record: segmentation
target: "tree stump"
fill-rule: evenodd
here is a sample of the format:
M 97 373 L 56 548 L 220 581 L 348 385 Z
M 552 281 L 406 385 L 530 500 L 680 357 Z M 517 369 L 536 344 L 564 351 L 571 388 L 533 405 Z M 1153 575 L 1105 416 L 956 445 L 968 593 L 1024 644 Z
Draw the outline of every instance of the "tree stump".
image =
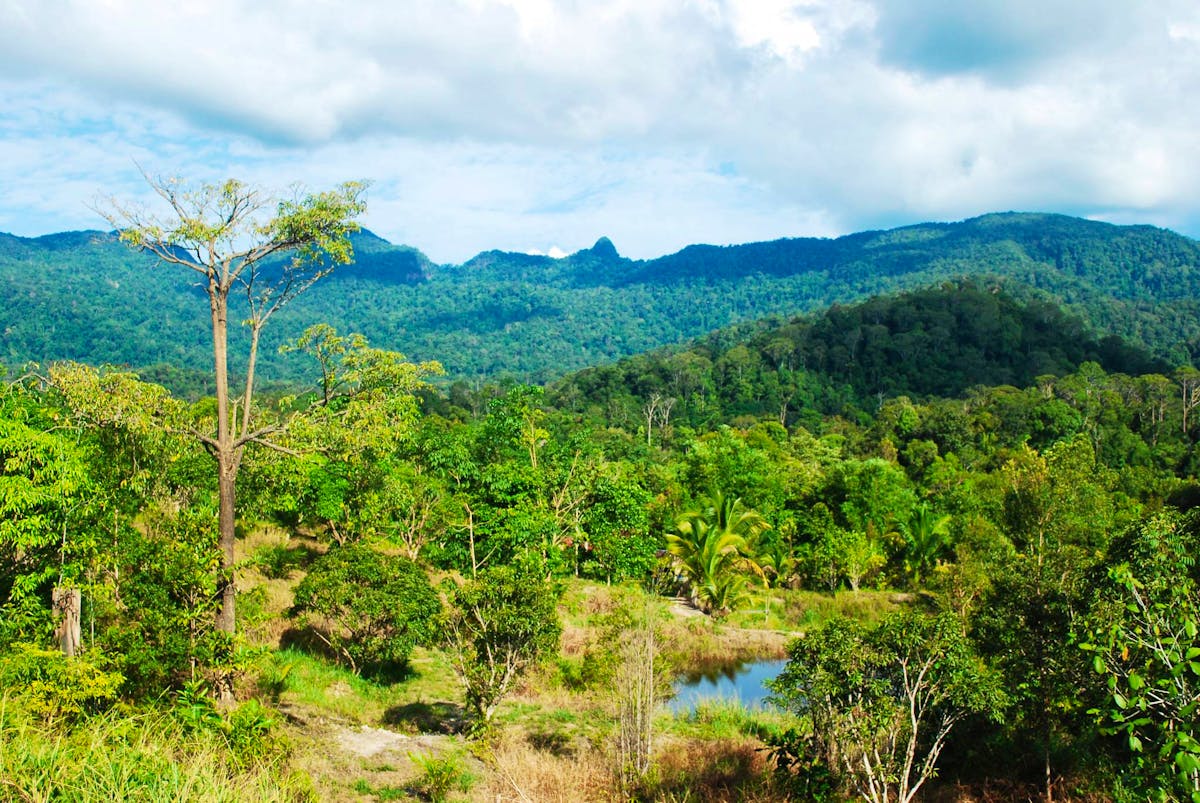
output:
M 55 635 L 59 642 L 60 648 L 64 655 L 68 657 L 73 657 L 79 652 L 81 644 L 81 591 L 77 589 L 70 589 L 54 588 L 52 597 L 54 610 L 57 623 Z

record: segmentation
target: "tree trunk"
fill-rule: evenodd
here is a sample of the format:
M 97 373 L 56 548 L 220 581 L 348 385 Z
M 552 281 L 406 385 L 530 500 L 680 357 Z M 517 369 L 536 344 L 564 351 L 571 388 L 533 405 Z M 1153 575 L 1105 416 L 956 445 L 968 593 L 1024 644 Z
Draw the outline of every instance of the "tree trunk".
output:
M 218 475 L 218 547 L 221 553 L 221 566 L 217 581 L 218 605 L 215 620 L 216 631 L 227 635 L 231 641 L 236 631 L 235 605 L 236 597 L 236 581 L 234 567 L 234 550 L 236 533 L 235 486 L 240 460 L 240 450 L 235 447 L 235 422 L 231 421 L 227 349 L 227 323 L 228 289 L 217 275 L 211 275 L 208 290 L 212 323 L 214 364 L 217 404 L 217 431 L 214 452 Z M 233 672 L 225 667 L 214 680 L 214 694 L 220 706 L 227 707 L 234 703 Z
M 234 579 L 235 505 L 235 484 L 238 466 L 235 453 L 233 428 L 230 419 L 228 366 L 227 359 L 227 320 L 228 290 L 221 285 L 218 277 L 212 276 L 208 287 L 213 334 L 214 363 L 217 403 L 217 426 L 215 456 L 217 462 L 219 514 L 218 523 L 218 544 L 222 557 L 221 569 L 217 590 L 220 601 L 216 617 L 216 626 L 218 630 L 231 636 L 235 633 L 235 586 Z
M 236 586 L 234 571 L 235 558 L 234 554 L 236 530 L 235 505 L 235 481 L 237 470 L 236 464 L 227 466 L 222 459 L 219 465 L 219 479 L 218 483 L 219 501 L 218 546 L 221 553 L 221 567 L 217 589 L 220 602 L 216 613 L 216 626 L 218 630 L 231 636 L 236 632 L 235 606 Z

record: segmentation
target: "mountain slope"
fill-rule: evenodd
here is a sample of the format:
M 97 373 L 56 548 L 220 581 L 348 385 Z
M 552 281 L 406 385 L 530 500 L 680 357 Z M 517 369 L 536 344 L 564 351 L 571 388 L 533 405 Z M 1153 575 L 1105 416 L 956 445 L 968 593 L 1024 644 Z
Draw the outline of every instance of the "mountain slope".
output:
M 784 320 L 763 320 L 713 332 L 682 347 L 670 347 L 576 372 L 550 385 L 550 397 L 557 406 L 609 420 L 638 421 L 654 398 L 671 400 L 673 420 L 704 429 L 740 416 L 773 417 L 789 425 L 801 411 L 840 414 L 855 408 L 874 410 L 884 398 L 900 396 L 960 398 L 980 386 L 1031 386 L 1043 375 L 1065 376 L 1092 361 L 1108 372 L 1138 375 L 1168 371 L 1171 365 L 1113 335 L 1100 338 L 1089 335 L 1080 320 L 1043 301 L 1020 302 L 1003 293 L 965 282 L 875 298 L 850 306 L 835 305 L 821 313 Z
M 932 223 L 830 239 L 791 239 L 724 247 L 696 245 L 655 260 L 625 260 L 607 239 L 563 259 L 490 251 L 459 265 L 435 265 L 416 249 L 393 245 L 365 231 L 356 237 L 357 262 L 340 269 L 284 310 L 266 331 L 264 377 L 298 377 L 307 369 L 295 359 L 278 357 L 274 347 L 312 323 L 325 320 L 342 331 L 362 331 L 375 345 L 401 350 L 413 358 L 442 360 L 452 377 L 506 374 L 541 382 L 577 369 L 678 342 L 742 321 L 807 312 L 876 295 L 966 278 L 1001 287 L 1016 298 L 1043 298 L 1065 306 L 1095 331 L 1119 335 L 1179 362 L 1188 356 L 1187 344 L 1200 333 L 1200 247 L 1193 239 L 1147 226 L 1124 227 L 1056 215 L 1006 213 L 954 223 Z M 203 371 L 208 367 L 206 304 L 186 272 L 159 267 L 100 232 L 74 232 L 29 239 L 0 235 L 0 359 L 7 363 L 65 358 L 143 366 L 159 363 Z

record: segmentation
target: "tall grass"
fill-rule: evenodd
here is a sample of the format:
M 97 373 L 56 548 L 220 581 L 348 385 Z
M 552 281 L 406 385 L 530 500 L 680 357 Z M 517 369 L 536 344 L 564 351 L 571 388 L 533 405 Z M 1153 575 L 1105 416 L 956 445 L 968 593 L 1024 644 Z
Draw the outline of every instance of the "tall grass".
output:
M 855 592 L 843 591 L 833 594 L 811 591 L 790 591 L 783 594 L 784 617 L 795 629 L 808 630 L 838 616 L 844 616 L 872 624 L 910 602 L 909 596 L 890 591 L 863 590 Z
M 36 803 L 44 801 L 170 801 L 303 801 L 316 799 L 310 778 L 301 774 L 287 774 L 277 763 L 263 763 L 243 768 L 230 756 L 228 744 L 217 735 L 205 733 L 185 734 L 176 719 L 166 712 L 111 713 L 90 718 L 71 728 L 45 724 L 28 716 L 14 701 L 0 698 L 0 799 Z

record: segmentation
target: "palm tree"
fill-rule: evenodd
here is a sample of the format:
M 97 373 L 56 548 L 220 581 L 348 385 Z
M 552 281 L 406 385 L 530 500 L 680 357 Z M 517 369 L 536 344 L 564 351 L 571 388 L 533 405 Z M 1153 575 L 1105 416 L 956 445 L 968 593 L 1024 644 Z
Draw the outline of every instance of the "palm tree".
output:
M 951 516 L 936 514 L 927 502 L 923 502 L 914 508 L 907 523 L 901 528 L 905 541 L 904 565 L 906 573 L 912 578 L 914 584 L 919 585 L 927 572 L 936 566 L 938 561 L 950 547 L 949 538 Z
M 745 596 L 746 584 L 745 572 L 750 571 L 762 577 L 763 571 L 754 560 L 757 538 L 770 527 L 761 515 L 745 506 L 739 498 L 731 498 L 716 490 L 698 509 L 687 512 L 676 522 L 676 532 L 667 535 L 668 551 L 679 560 L 680 570 L 687 583 L 692 604 L 707 613 L 721 614 L 730 611 Z
M 758 555 L 756 561 L 765 574 L 767 587 L 778 588 L 787 585 L 793 578 L 796 572 L 798 562 L 790 546 L 781 539 L 775 539 L 758 549 Z

